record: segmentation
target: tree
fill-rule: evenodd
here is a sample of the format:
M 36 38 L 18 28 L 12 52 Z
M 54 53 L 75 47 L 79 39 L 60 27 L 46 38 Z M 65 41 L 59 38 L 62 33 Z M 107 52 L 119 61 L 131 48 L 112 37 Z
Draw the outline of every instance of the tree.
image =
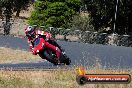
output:
M 32 0 L 0 0 L 0 13 L 1 17 L 2 15 L 6 16 L 4 15 L 8 15 L 12 16 L 12 13 L 15 12 L 16 12 L 16 16 L 19 16 L 20 11 L 23 10 L 27 10 L 27 9 L 30 5 L 32 2 Z
M 106 0 L 108 1 L 102 0 L 84 0 L 85 4 L 86 2 L 87 8 L 87 9 L 90 14 L 91 19 L 93 19 L 92 25 L 93 24 L 95 29 L 98 30 L 100 29 L 98 28 L 104 27 L 109 25 L 110 27 L 111 25 L 110 24 L 113 16 L 114 16 L 114 6 L 113 8 L 114 4 L 112 1 Z
M 74 16 L 73 20 L 71 22 L 71 27 L 70 25 L 71 28 L 69 29 L 75 30 L 88 31 L 94 31 L 94 28 L 92 24 L 91 25 L 91 20 L 89 16 L 88 15 L 84 16 L 79 16 L 81 15 L 77 16 Z
M 118 6 L 117 17 L 116 23 L 116 27 L 115 32 L 113 29 L 113 25 L 115 21 L 114 17 L 115 11 L 115 7 L 117 3 L 117 0 L 83 0 L 83 2 L 87 5 L 87 9 L 90 14 L 91 19 L 93 19 L 92 23 L 94 26 L 94 27 L 97 31 L 102 28 L 108 27 L 112 27 L 111 28 L 113 31 L 114 32 L 118 33 L 119 34 L 132 34 L 132 24 L 131 26 L 132 22 L 132 1 L 130 0 L 119 0 Z
M 0 0 L 0 17 L 2 17 L 2 2 Z
M 81 2 L 78 0 L 37 0 L 34 5 L 34 9 L 35 9 L 32 13 L 31 18 L 30 16 L 28 23 L 34 25 L 32 24 L 43 25 L 47 26 L 60 27 L 67 27 L 68 23 L 71 21 L 73 16 L 77 14 L 78 11 L 79 13 L 79 10 Z
M 14 4 L 13 8 L 14 6 L 13 10 L 16 12 L 16 16 L 19 17 L 20 11 L 23 10 L 27 10 L 27 9 L 30 5 L 31 4 L 33 3 L 32 0 L 14 0 Z
M 6 23 L 5 21 L 4 28 L 4 32 L 6 35 L 10 33 L 10 25 L 11 27 L 10 23 L 10 19 L 12 16 L 13 12 L 17 11 L 17 14 L 15 15 L 19 16 L 20 11 L 27 8 L 30 3 L 28 3 L 32 0 L 0 0 L 0 15 L 1 17 L 5 17 Z

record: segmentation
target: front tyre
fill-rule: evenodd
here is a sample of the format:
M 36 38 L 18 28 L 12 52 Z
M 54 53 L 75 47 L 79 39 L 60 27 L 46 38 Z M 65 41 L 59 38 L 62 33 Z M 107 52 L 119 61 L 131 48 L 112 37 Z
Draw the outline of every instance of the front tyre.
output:
M 70 58 L 69 58 L 64 54 L 61 53 L 60 62 L 66 64 L 66 65 L 70 65 L 71 61 Z
M 71 61 L 68 57 L 65 61 L 66 66 L 67 65 L 70 65 Z

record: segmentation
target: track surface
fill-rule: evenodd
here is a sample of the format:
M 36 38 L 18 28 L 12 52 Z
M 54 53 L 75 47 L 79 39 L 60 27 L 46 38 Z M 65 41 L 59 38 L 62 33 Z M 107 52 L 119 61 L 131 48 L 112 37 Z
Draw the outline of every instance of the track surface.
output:
M 69 66 L 67 67 L 71 67 L 75 65 L 82 64 L 82 65 L 90 67 L 97 64 L 98 62 L 102 67 L 107 68 L 132 68 L 132 52 L 132 48 L 129 47 L 115 46 L 98 45 L 94 44 L 88 44 L 73 42 L 58 41 L 58 42 L 65 50 L 67 54 L 71 59 L 72 60 L 72 64 Z M 25 38 L 21 38 L 8 36 L 0 36 L 0 47 L 8 47 L 18 49 L 28 50 L 29 47 L 28 46 L 27 42 Z M 28 63 L 22 63 L 12 64 L 14 63 L 6 64 L 0 64 L 0 68 L 4 68 L 2 67 L 9 68 L 15 68 L 19 69 L 28 68 L 36 68 L 40 69 L 47 68 L 56 68 L 56 66 L 54 66 L 50 63 L 46 61 L 42 60 L 40 60 L 40 61 Z M 59 67 L 61 67 L 60 65 Z

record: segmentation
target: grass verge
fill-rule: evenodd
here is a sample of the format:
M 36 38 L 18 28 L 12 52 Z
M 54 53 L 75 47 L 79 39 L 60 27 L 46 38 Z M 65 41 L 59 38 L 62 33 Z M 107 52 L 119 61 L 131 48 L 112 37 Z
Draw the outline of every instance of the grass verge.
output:
M 81 86 L 77 84 L 76 79 L 76 73 L 75 69 L 69 69 L 65 70 L 61 69 L 55 69 L 57 70 L 49 71 L 45 71 L 41 70 L 37 71 L 17 71 L 7 70 L 9 71 L 4 70 L 0 70 L 0 88 L 132 88 L 132 82 L 128 84 L 88 84 Z M 20 61 L 24 61 L 35 60 L 40 57 L 32 55 L 31 53 L 26 51 L 16 50 L 13 49 L 0 47 L 0 63 L 11 62 L 13 62 L 17 60 L 20 62 Z M 88 70 L 87 69 L 87 74 L 128 74 L 132 75 L 132 74 L 131 70 L 120 69 L 116 70 L 110 69 L 103 69 L 96 67 L 94 67 Z
M 74 69 L 62 70 L 64 69 L 56 69 L 58 70 L 48 71 L 41 71 L 43 70 L 36 71 L 7 71 L 1 70 L 0 73 L 0 88 L 132 88 L 132 83 L 128 84 L 86 84 L 82 86 L 78 85 L 76 81 L 76 73 Z M 132 72 L 127 70 L 108 70 L 98 69 L 98 72 L 97 72 L 96 73 L 94 69 L 92 70 L 88 70 L 87 74 L 88 73 L 90 74 L 94 72 L 95 75 L 95 73 L 98 74 L 102 73 L 105 74 L 109 73 L 118 74 L 116 73 L 120 74 L 124 73 L 131 74 L 132 76 Z M 97 71 L 97 68 L 96 70 Z
M 38 56 L 34 55 L 33 56 L 31 52 L 25 51 L 14 49 L 8 48 L 0 47 L 0 63 L 9 63 L 22 62 L 27 62 L 33 60 L 38 60 L 41 58 Z

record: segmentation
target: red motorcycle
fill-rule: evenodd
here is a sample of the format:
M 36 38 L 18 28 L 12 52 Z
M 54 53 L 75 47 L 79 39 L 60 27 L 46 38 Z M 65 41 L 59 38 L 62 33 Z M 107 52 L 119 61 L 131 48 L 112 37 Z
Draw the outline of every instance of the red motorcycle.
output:
M 44 38 L 39 37 L 41 38 L 36 38 L 33 43 L 33 47 L 34 46 L 32 50 L 33 54 L 34 53 L 40 54 L 38 55 L 43 59 L 45 59 L 50 62 L 54 64 L 54 65 L 58 65 L 58 63 L 57 63 L 55 58 L 57 57 L 56 54 L 57 53 L 52 50 L 47 48 L 45 48 L 44 43 L 45 45 L 44 41 L 45 42 Z M 71 62 L 70 57 L 69 59 L 65 53 L 64 53 L 60 47 L 56 42 L 57 41 L 51 40 L 47 41 L 51 44 L 52 44 L 57 47 L 61 50 L 59 62 L 67 65 L 70 65 Z

